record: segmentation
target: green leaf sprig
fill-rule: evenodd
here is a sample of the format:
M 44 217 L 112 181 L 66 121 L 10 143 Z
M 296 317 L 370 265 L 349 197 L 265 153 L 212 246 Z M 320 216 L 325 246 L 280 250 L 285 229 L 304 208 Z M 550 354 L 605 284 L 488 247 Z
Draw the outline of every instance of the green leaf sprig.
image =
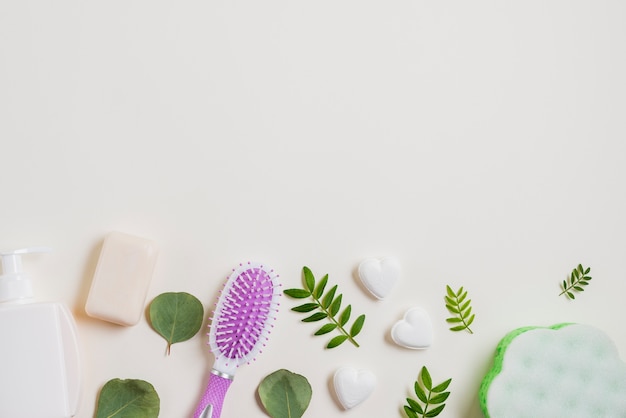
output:
M 419 418 L 434 417 L 440 414 L 445 407 L 445 402 L 451 393 L 446 391 L 451 382 L 451 378 L 433 387 L 432 379 L 429 372 L 425 366 L 420 370 L 419 379 L 415 381 L 414 388 L 415 393 L 418 399 L 421 403 L 411 398 L 406 399 L 408 405 L 404 405 L 405 412 L 409 418 Z M 435 406 L 432 410 L 428 408 Z
M 351 305 L 347 305 L 343 311 L 339 314 L 342 302 L 342 294 L 336 295 L 338 286 L 335 285 L 325 292 L 328 281 L 328 273 L 317 283 L 312 271 L 304 265 L 303 270 L 304 282 L 305 286 L 303 289 L 295 288 L 285 290 L 284 293 L 292 298 L 301 299 L 310 298 L 314 301 L 298 305 L 290 310 L 302 313 L 316 312 L 303 319 L 302 322 L 315 322 L 327 319 L 329 323 L 322 326 L 314 335 L 323 335 L 337 330 L 341 334 L 332 338 L 328 343 L 326 347 L 330 349 L 338 346 L 347 340 L 357 347 L 360 347 L 355 338 L 361 331 L 365 321 L 365 315 L 360 315 L 352 324 L 348 332 L 345 327 L 349 322 L 351 314 Z
M 592 277 L 588 276 L 591 269 L 590 267 L 584 268 L 580 263 L 572 272 L 568 280 L 563 280 L 561 286 L 562 292 L 558 295 L 560 296 L 564 294 L 570 299 L 575 299 L 574 291 L 581 292 L 585 291 L 583 286 L 587 286 Z
M 473 332 L 469 327 L 473 322 L 476 316 L 472 313 L 471 300 L 466 298 L 468 294 L 462 286 L 455 293 L 449 285 L 446 285 L 446 290 L 447 294 L 445 297 L 446 307 L 454 316 L 446 319 L 447 322 L 453 324 L 458 324 L 448 329 L 452 331 L 458 331 L 467 330 L 471 335 Z

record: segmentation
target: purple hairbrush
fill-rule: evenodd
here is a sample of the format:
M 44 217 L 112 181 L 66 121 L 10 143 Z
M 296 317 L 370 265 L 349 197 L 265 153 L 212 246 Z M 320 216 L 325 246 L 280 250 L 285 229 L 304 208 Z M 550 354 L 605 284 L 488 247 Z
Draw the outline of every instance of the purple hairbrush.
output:
M 277 299 L 280 295 L 277 273 L 259 263 L 249 262 L 233 270 L 222 291 L 215 309 L 208 334 L 210 350 L 216 356 L 206 389 L 194 414 L 194 418 L 219 418 L 226 393 L 233 379 L 237 368 L 241 365 L 250 362 L 259 354 L 267 339 L 274 322 L 278 304 Z

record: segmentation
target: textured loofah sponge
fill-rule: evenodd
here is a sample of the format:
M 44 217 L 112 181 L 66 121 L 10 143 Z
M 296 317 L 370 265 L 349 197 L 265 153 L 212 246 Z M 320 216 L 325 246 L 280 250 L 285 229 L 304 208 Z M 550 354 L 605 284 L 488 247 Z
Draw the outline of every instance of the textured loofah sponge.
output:
M 493 367 L 483 379 L 479 394 L 481 408 L 486 418 L 565 418 L 590 417 L 626 418 L 626 364 L 620 359 L 616 346 L 605 333 L 591 326 L 575 324 L 560 324 L 548 328 L 536 327 L 520 328 L 509 333 L 498 343 Z

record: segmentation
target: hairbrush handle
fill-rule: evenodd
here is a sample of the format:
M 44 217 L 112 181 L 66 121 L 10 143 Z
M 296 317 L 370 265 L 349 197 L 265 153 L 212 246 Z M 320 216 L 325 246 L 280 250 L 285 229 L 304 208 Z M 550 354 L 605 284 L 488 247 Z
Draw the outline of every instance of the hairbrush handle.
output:
M 233 377 L 227 374 L 217 371 L 213 369 L 210 374 L 208 383 L 205 391 L 197 407 L 193 418 L 219 418 L 220 416 L 225 396 L 229 387 L 232 382 Z

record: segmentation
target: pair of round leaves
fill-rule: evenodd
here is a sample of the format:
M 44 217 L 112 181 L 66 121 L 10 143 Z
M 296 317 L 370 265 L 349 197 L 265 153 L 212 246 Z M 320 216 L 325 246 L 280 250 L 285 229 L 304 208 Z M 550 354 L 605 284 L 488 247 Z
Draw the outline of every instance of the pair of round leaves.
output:
M 202 325 L 204 313 L 203 307 L 201 303 L 197 298 L 190 294 L 183 292 L 176 293 L 172 292 L 168 292 L 158 296 L 151 302 L 149 310 L 150 321 L 153 329 L 167 341 L 167 354 L 170 355 L 172 343 L 173 344 L 191 339 L 200 329 Z
M 172 344 L 188 340 L 198 332 L 202 324 L 204 312 L 202 305 L 198 299 L 187 293 L 170 293 L 159 294 L 152 302 L 149 309 L 149 315 L 152 326 L 167 342 L 167 352 L 169 356 Z M 116 378 L 109 381 L 101 389 L 97 404 L 96 418 L 157 418 L 160 410 L 160 399 L 152 384 L 140 379 L 128 379 L 124 380 Z

